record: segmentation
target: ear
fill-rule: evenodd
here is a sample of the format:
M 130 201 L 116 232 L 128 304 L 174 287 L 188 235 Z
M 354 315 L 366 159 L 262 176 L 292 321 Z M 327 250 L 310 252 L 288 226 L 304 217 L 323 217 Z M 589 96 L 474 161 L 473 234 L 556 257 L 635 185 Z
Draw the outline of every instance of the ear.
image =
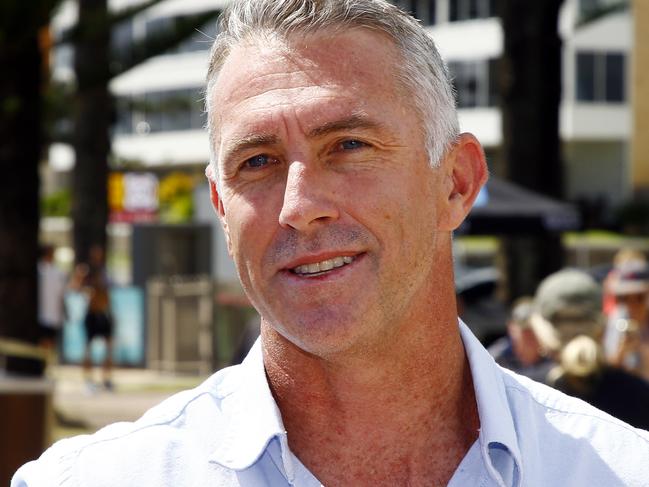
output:
M 216 183 L 216 179 L 213 172 L 212 164 L 209 164 L 206 169 L 205 173 L 210 187 L 210 198 L 214 209 L 218 217 L 224 232 L 226 239 L 228 249 L 228 253 L 232 256 L 232 247 L 226 217 L 224 205 L 219 195 Z
M 445 230 L 450 231 L 457 229 L 469 213 L 480 190 L 488 178 L 488 172 L 484 152 L 479 142 L 472 134 L 463 133 L 458 138 L 455 143 L 442 162 L 442 171 L 446 173 L 445 195 L 446 200 L 445 225 Z

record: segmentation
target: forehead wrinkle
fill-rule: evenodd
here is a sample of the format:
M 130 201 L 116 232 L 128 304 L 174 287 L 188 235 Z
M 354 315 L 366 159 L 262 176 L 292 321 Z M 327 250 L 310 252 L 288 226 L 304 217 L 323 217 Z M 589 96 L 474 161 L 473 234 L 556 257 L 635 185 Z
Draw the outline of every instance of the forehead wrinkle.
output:
M 271 72 L 260 73 L 256 71 L 248 74 L 248 78 L 242 83 L 240 79 L 233 85 L 222 87 L 227 89 L 223 95 L 223 102 L 231 102 L 238 97 L 240 91 L 266 85 L 273 82 L 273 78 L 279 78 L 280 85 L 270 88 L 246 98 L 251 99 L 267 94 L 318 87 L 328 89 L 336 90 L 340 88 L 339 84 L 341 72 L 358 74 L 360 65 L 353 61 L 359 59 L 359 55 L 355 52 L 351 59 L 341 59 L 339 54 L 326 49 L 318 49 L 312 50 L 308 42 L 303 43 L 297 42 L 295 36 L 291 36 L 287 39 L 277 39 L 270 44 L 260 43 L 258 39 L 248 39 L 248 42 L 239 44 L 228 56 L 229 60 L 242 56 L 250 56 L 244 50 L 249 49 L 256 51 L 257 55 L 268 60 L 263 67 L 270 68 Z M 296 36 L 302 41 L 312 40 L 317 42 L 331 40 L 329 36 L 318 33 L 301 36 Z M 349 79 L 346 88 L 358 89 L 359 80 Z M 338 68 L 333 72 L 321 67 L 331 63 L 333 59 Z M 395 46 L 390 45 L 388 58 L 395 58 Z M 316 54 L 325 58 L 316 60 L 312 57 Z M 237 102 L 241 104 L 246 99 Z
M 331 92 L 328 96 L 321 92 L 317 94 L 317 98 L 336 98 L 335 90 L 339 87 L 334 85 L 328 86 L 315 86 L 306 84 L 293 86 L 275 87 L 260 93 L 256 93 L 239 100 L 233 104 L 232 108 L 237 108 L 245 105 L 258 99 L 263 99 L 268 96 L 279 95 L 287 93 L 292 96 L 287 96 L 280 99 L 275 98 L 271 100 L 265 105 L 246 109 L 250 112 L 264 110 L 269 107 L 275 107 L 285 105 L 294 104 L 297 99 L 296 94 L 290 93 L 297 90 L 303 92 L 311 90 L 321 89 L 325 88 Z
M 255 78 L 249 77 L 244 81 L 238 80 L 237 86 L 229 86 L 221 87 L 221 91 L 224 92 L 222 103 L 241 102 L 258 97 L 278 92 L 281 93 L 286 91 L 295 90 L 307 89 L 315 87 L 329 87 L 334 89 L 338 86 L 325 84 L 321 78 L 316 84 L 311 76 L 299 76 L 306 74 L 301 71 L 294 71 L 290 73 L 268 73 Z M 269 80 L 273 83 L 274 77 L 279 80 L 278 86 L 272 86 L 246 97 L 239 97 L 240 91 L 248 91 L 259 86 L 266 86 Z
M 249 128 L 248 132 L 239 134 L 235 133 L 231 135 L 232 142 L 227 143 L 226 150 L 230 151 L 241 143 L 246 144 L 249 140 L 253 142 L 262 134 L 273 134 L 277 131 L 276 127 L 281 123 L 287 131 L 286 121 L 278 122 L 279 118 L 284 120 L 287 115 L 298 120 L 302 133 L 311 137 L 316 137 L 333 131 L 357 128 L 386 128 L 380 122 L 370 119 L 364 111 L 358 108 L 354 109 L 350 114 L 350 105 L 354 103 L 352 99 L 341 100 L 341 96 L 333 91 L 329 93 L 321 93 L 314 97 L 307 106 L 295 106 L 295 98 L 284 98 L 280 100 L 273 100 L 268 105 L 248 107 L 250 101 L 263 94 L 253 96 L 231 107 L 232 111 L 246 112 L 248 117 L 240 124 Z M 316 123 L 325 118 L 334 119 L 314 128 L 305 127 L 299 119 Z M 278 142 L 278 140 L 272 141 L 259 140 L 260 144 L 266 143 L 270 144 Z M 339 114 L 326 116 L 325 112 L 334 112 Z M 304 111 L 314 113 L 311 115 L 303 115 Z M 292 111 L 290 115 L 282 112 L 286 110 Z M 327 104 L 331 100 L 334 104 Z M 320 105 L 324 102 L 325 106 Z
M 316 45 L 317 41 L 330 40 L 329 36 L 312 35 L 301 37 L 302 43 L 295 37 L 265 44 L 256 39 L 238 45 L 228 57 L 231 64 L 233 58 L 251 54 L 245 50 L 253 49 L 259 54 L 268 58 L 271 62 L 265 65 L 271 72 L 256 71 L 248 72 L 245 80 L 231 79 L 229 83 L 224 83 L 221 75 L 212 96 L 222 99 L 215 106 L 229 105 L 228 110 L 248 112 L 250 116 L 285 106 L 294 105 L 297 99 L 314 100 L 308 90 L 321 90 L 313 95 L 323 103 L 330 98 L 340 103 L 341 92 L 340 88 L 344 88 L 349 97 L 344 107 L 337 104 L 326 106 L 330 116 L 315 113 L 300 124 L 302 133 L 306 135 L 312 131 L 314 135 L 352 128 L 363 128 L 354 123 L 325 122 L 323 126 L 310 130 L 308 120 L 315 125 L 319 122 L 337 116 L 332 113 L 337 111 L 343 116 L 350 113 L 350 105 L 359 103 L 359 99 L 352 95 L 362 95 L 359 91 L 363 84 L 361 80 L 343 74 L 351 69 L 358 74 L 358 67 L 352 61 L 358 58 L 358 53 L 352 52 L 351 58 L 339 59 L 339 54 L 330 49 L 318 49 L 312 51 L 309 44 Z M 219 122 L 214 124 L 219 130 L 215 137 L 216 144 L 226 143 L 226 149 L 230 154 L 234 144 L 228 144 L 223 139 L 224 122 L 228 126 L 222 110 L 214 110 Z M 270 131 L 264 130 L 263 124 L 258 124 L 259 118 L 251 122 L 253 126 L 257 125 L 261 132 L 272 133 L 280 127 L 269 126 Z M 394 61 L 397 53 L 395 45 L 390 45 L 387 57 Z M 329 69 L 320 69 L 333 59 L 338 67 L 333 72 Z M 254 92 L 242 99 L 238 96 L 246 87 Z M 399 83 L 393 83 L 388 93 L 399 92 Z M 325 61 L 313 59 L 313 52 L 325 56 Z M 285 64 L 278 66 L 274 66 L 273 58 L 283 60 Z M 257 103 L 266 96 L 270 97 L 267 103 Z M 347 83 L 340 87 L 341 75 Z M 256 86 L 264 91 L 254 93 Z M 381 128 L 378 123 L 373 127 L 366 126 L 366 128 Z M 362 112 L 362 104 L 355 109 Z M 389 69 L 395 69 L 393 61 Z M 289 71 L 282 71 L 288 67 Z
M 326 84 L 319 63 L 306 56 L 301 56 L 288 44 L 284 41 L 268 43 L 248 42 L 239 44 L 229 55 L 221 71 L 227 70 L 233 59 L 245 59 L 251 56 L 251 52 L 245 52 L 252 50 L 255 57 L 259 59 L 263 70 L 256 69 L 248 72 L 245 80 L 233 80 L 220 88 L 225 91 L 223 95 L 223 102 L 229 102 L 237 98 L 241 91 L 254 89 L 259 86 L 266 87 L 270 81 L 271 87 L 256 95 L 261 95 L 278 90 L 285 90 L 306 88 Z M 279 78 L 279 86 L 272 86 L 274 78 Z

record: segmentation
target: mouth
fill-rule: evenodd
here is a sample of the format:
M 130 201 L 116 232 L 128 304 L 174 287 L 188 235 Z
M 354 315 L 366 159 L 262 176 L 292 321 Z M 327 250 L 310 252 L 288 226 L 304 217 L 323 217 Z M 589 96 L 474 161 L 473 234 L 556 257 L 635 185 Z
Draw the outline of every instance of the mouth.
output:
M 356 258 L 356 256 L 337 256 L 332 258 L 313 263 L 299 265 L 288 270 L 297 276 L 309 278 L 321 276 L 331 271 L 351 264 Z

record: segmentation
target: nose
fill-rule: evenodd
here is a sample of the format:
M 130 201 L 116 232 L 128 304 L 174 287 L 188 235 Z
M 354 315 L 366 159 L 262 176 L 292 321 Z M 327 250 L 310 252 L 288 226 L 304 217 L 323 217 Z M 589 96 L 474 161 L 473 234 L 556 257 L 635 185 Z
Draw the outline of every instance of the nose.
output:
M 290 227 L 302 232 L 307 232 L 321 224 L 337 219 L 340 213 L 334 201 L 333 194 L 330 190 L 325 172 L 322 168 L 312 167 L 302 162 L 297 161 L 291 163 L 288 168 L 283 202 L 279 217 L 279 224 L 286 228 Z

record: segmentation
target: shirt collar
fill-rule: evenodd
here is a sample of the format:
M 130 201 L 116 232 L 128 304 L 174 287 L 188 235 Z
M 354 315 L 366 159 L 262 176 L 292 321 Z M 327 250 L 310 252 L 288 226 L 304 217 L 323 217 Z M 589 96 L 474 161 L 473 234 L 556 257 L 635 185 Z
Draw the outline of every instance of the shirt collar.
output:
M 521 456 L 513 419 L 509 404 L 501 371 L 489 354 L 465 324 L 460 319 L 459 323 L 461 336 L 471 369 L 480 422 L 479 442 L 482 456 L 488 471 L 497 481 L 501 485 L 512 487 L 521 485 Z
M 271 393 L 264 369 L 261 343 L 258 339 L 234 376 L 230 375 L 234 381 L 231 392 L 222 399 L 221 408 L 226 419 L 219 434 L 220 439 L 210 459 L 227 468 L 243 470 L 255 463 L 264 453 L 274 438 L 278 438 L 283 467 L 289 480 L 293 477 L 293 467 L 285 430 L 279 409 Z M 491 357 L 466 325 L 459 321 L 460 331 L 471 370 L 481 427 L 479 439 L 481 453 L 487 469 L 499 484 L 511 487 L 521 486 L 521 457 L 518 442 L 501 372 Z
M 264 369 L 261 343 L 258 338 L 241 365 L 237 366 L 237 372 L 228 374 L 227 379 L 233 381 L 225 386 L 226 392 L 221 404 L 224 421 L 216 433 L 219 438 L 209 460 L 228 468 L 239 471 L 249 468 L 266 452 L 274 438 L 278 438 L 281 456 L 285 473 L 289 479 L 293 475 L 286 433 L 279 409 L 270 390 Z M 226 391 L 231 386 L 231 393 Z

